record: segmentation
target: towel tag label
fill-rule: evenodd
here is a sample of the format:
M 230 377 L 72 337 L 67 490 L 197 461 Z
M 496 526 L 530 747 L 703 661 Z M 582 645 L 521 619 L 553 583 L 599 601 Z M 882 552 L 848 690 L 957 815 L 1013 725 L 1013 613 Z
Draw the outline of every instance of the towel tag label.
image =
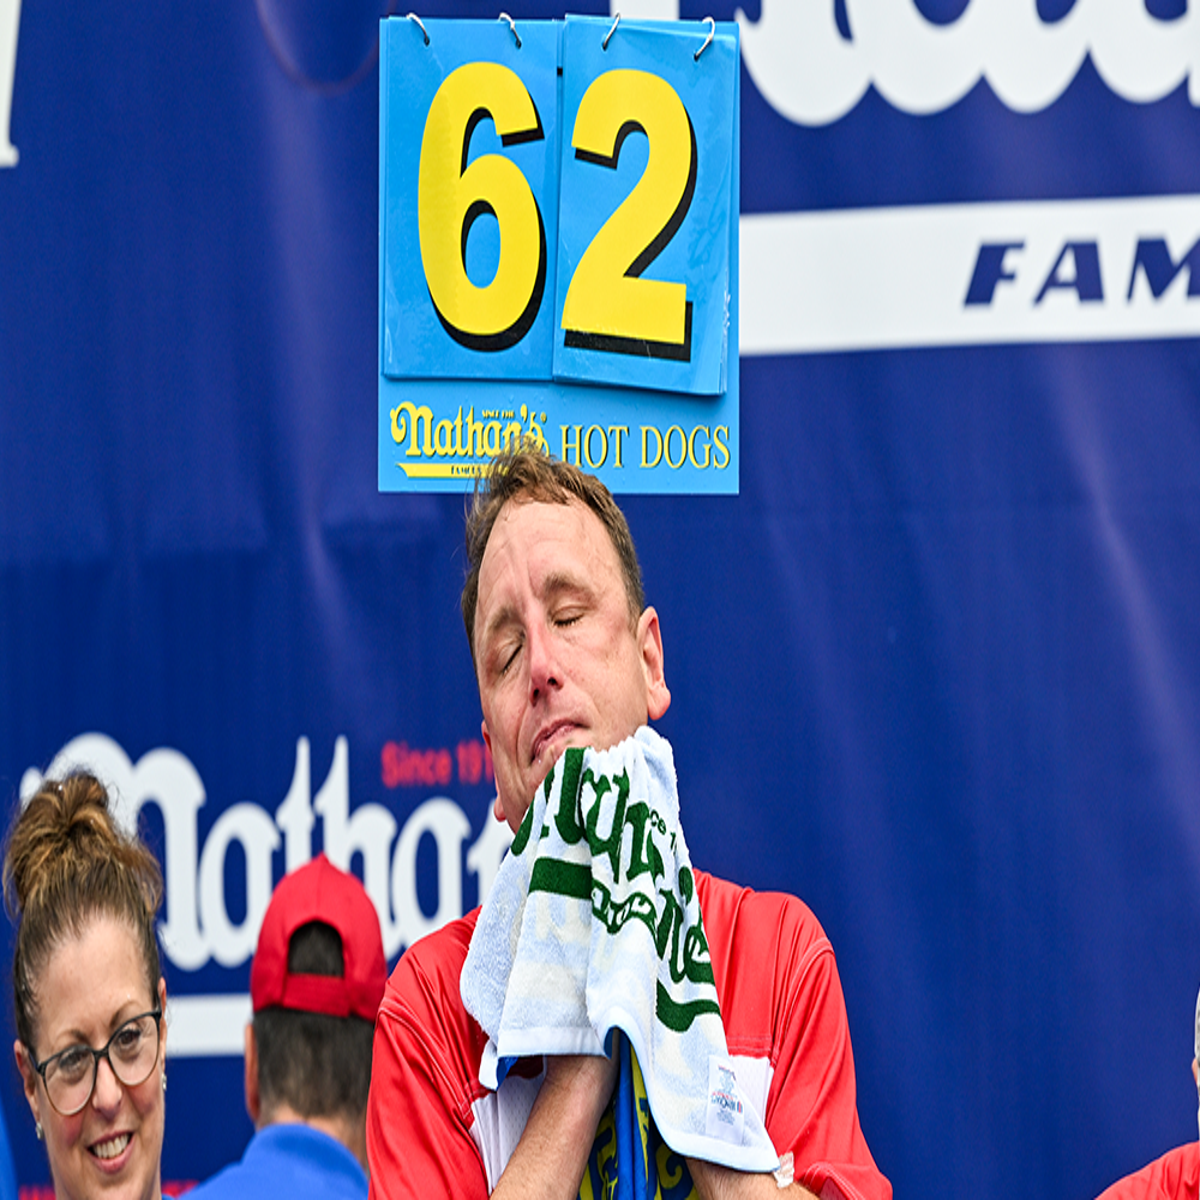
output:
M 743 1140 L 745 1117 L 744 1105 L 737 1083 L 735 1068 L 731 1059 L 712 1054 L 709 1059 L 709 1076 L 705 1131 L 707 1136 L 740 1145 Z

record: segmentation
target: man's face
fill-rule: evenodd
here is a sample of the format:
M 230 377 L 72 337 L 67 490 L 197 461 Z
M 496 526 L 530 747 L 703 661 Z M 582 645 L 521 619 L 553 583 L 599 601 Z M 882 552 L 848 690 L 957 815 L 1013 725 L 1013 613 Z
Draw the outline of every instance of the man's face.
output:
M 569 746 L 608 749 L 666 711 L 670 699 L 663 675 L 663 654 L 657 614 L 647 607 L 634 627 L 617 554 L 600 519 L 580 501 L 565 504 L 509 501 L 495 522 L 481 563 L 475 625 L 475 645 L 483 718 L 483 735 L 494 759 L 497 790 L 496 815 L 517 830 L 545 774 Z

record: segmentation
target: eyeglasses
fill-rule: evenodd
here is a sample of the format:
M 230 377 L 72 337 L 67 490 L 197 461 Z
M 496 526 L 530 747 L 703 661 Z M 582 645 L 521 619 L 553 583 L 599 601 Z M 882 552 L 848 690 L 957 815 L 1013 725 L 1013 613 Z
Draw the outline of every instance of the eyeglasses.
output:
M 121 1025 L 99 1051 L 87 1045 L 73 1045 L 33 1065 L 42 1078 L 50 1103 L 61 1116 L 73 1116 L 86 1106 L 94 1091 L 100 1059 L 107 1059 L 116 1079 L 127 1087 L 138 1086 L 149 1077 L 158 1060 L 162 1012 L 159 1008 L 130 1019 Z

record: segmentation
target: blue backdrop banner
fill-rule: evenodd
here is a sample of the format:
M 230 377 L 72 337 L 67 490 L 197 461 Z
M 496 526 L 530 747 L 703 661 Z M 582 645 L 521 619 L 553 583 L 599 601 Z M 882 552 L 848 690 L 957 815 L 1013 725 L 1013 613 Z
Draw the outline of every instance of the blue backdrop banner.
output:
M 1181 0 L 744 0 L 701 10 L 686 0 L 642 0 L 621 22 L 703 39 L 713 16 L 735 94 L 726 268 L 733 295 L 724 392 L 553 380 L 553 321 L 539 352 L 551 365 L 498 378 L 423 376 L 379 332 L 409 330 L 418 247 L 393 260 L 385 177 L 419 170 L 420 143 L 380 156 L 380 95 L 405 86 L 416 132 L 442 83 L 380 74 L 382 0 L 288 0 L 76 10 L 0 0 L 0 791 L 12 807 L 46 771 L 86 762 L 110 781 L 163 860 L 170 1064 L 164 1179 L 201 1179 L 241 1154 L 252 1129 L 241 1103 L 249 960 L 272 885 L 322 848 L 361 876 L 380 914 L 389 958 L 486 894 L 505 849 L 460 610 L 463 494 L 475 466 L 514 427 L 611 480 L 629 514 L 663 635 L 683 824 L 698 868 L 804 897 L 832 937 L 847 998 L 864 1134 L 898 1196 L 1081 1199 L 1197 1133 L 1191 1044 L 1200 946 L 1200 9 Z M 565 79 L 521 74 L 547 139 L 508 146 L 480 121 L 469 150 L 517 163 L 534 192 L 576 169 Z M 21 1185 L 49 1182 L 17 1073 L 6 1069 L 0 1095 Z M 512 28 L 472 0 L 444 0 L 419 14 L 427 27 L 470 19 L 491 61 L 515 70 Z M 565 9 L 539 0 L 513 14 L 531 52 L 557 59 Z M 724 101 L 697 109 L 673 81 L 700 148 L 732 119 Z M 464 269 L 486 284 L 499 236 L 483 214 Z M 542 212 L 547 268 L 584 207 Z M 393 20 L 382 38 L 424 52 L 415 22 Z

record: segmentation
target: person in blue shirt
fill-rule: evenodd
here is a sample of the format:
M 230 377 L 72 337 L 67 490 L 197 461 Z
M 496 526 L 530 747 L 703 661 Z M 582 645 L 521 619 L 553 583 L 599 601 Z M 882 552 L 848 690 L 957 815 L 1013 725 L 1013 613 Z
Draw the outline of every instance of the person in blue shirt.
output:
M 375 1019 L 386 985 L 386 966 L 378 914 L 358 879 L 335 867 L 322 855 L 282 879 L 266 912 L 251 970 L 251 996 L 254 1015 L 245 1035 L 245 1100 L 257 1130 L 242 1158 L 190 1192 L 190 1200 L 225 1200 L 252 1195 L 256 1200 L 295 1200 L 302 1196 L 332 1197 L 336 1200 L 367 1200 L 368 1186 L 365 1123 Z

